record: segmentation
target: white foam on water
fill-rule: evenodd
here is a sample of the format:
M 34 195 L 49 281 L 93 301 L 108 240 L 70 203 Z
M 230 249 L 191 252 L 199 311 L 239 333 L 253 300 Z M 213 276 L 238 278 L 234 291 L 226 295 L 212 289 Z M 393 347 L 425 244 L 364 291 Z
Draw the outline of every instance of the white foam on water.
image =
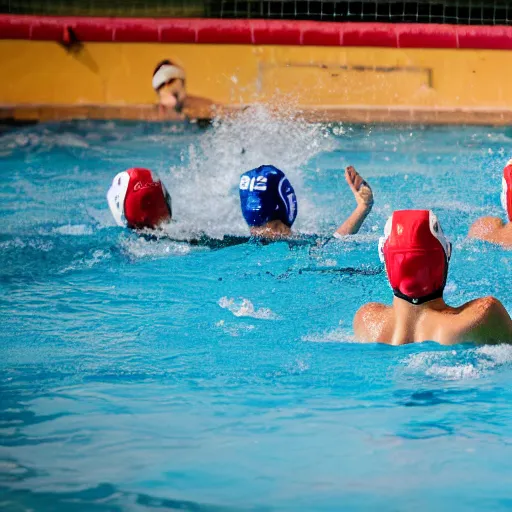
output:
M 325 331 L 321 333 L 313 334 L 309 334 L 301 337 L 301 341 L 320 343 L 357 343 L 354 334 L 350 329 L 340 327 L 333 330 Z
M 173 198 L 173 208 L 176 221 L 169 226 L 169 234 L 185 233 L 195 234 L 202 231 L 210 236 L 219 237 L 225 234 L 247 234 L 248 230 L 240 211 L 238 186 L 240 175 L 246 171 L 264 164 L 272 164 L 284 171 L 290 180 L 297 194 L 299 203 L 299 214 L 294 229 L 300 232 L 315 232 L 320 224 L 321 216 L 308 198 L 309 194 L 304 185 L 303 168 L 312 157 L 333 147 L 334 141 L 324 125 L 307 123 L 289 109 L 272 109 L 266 105 L 251 107 L 228 118 L 214 122 L 212 129 L 204 134 L 197 144 L 192 145 L 182 153 L 183 166 L 171 167 L 169 174 L 161 175 Z
M 10 475 L 23 476 L 29 473 L 29 470 L 17 462 L 9 460 L 2 460 L 0 463 L 0 472 L 5 473 L 9 473 Z M 2 429 L 3 435 L 14 435 L 15 432 L 14 428 L 12 433 L 6 429 Z
M 117 226 L 117 225 L 107 205 L 105 208 L 101 209 L 90 207 L 86 208 L 87 213 L 92 220 L 97 223 L 99 228 L 104 228 Z
M 65 133 L 63 134 L 53 135 L 53 137 L 46 136 L 44 140 L 47 141 L 49 138 L 54 140 L 54 144 L 59 147 L 87 148 L 89 148 L 89 143 L 82 137 L 78 135 L 69 133 Z
M 237 337 L 241 335 L 239 334 L 250 332 L 254 330 L 256 326 L 249 324 L 238 324 L 234 325 L 228 324 L 223 320 L 218 321 L 214 325 L 219 328 L 225 333 L 233 337 Z
M 425 352 L 411 355 L 402 360 L 408 371 L 415 373 L 422 373 L 428 376 L 448 380 L 478 379 L 497 369 L 502 366 L 512 364 L 512 345 L 501 344 L 503 345 L 488 345 L 477 348 L 467 349 L 468 348 L 439 352 Z
M 5 134 L 2 141 L 2 149 L 12 150 L 17 148 L 34 149 L 41 149 L 46 152 L 56 147 L 67 148 L 89 148 L 89 143 L 80 135 L 72 133 L 57 133 L 53 132 L 49 129 L 45 129 L 38 133 L 16 132 Z
M 28 247 L 32 249 L 39 250 L 43 252 L 50 252 L 54 248 L 54 244 L 51 240 L 41 239 L 31 239 L 24 241 L 19 236 L 13 239 L 0 242 L 0 249 L 8 249 L 17 248 L 22 249 Z
M 276 320 L 281 318 L 277 314 L 273 312 L 268 308 L 260 308 L 256 310 L 253 304 L 250 300 L 243 298 L 236 300 L 234 298 L 222 297 L 218 302 L 218 304 L 221 308 L 226 309 L 232 313 L 235 317 L 249 317 L 268 320 Z
M 351 235 L 345 235 L 340 238 L 336 238 L 332 240 L 332 243 L 336 243 L 343 244 L 348 247 L 351 246 L 354 248 L 358 249 L 360 243 L 377 243 L 382 235 L 379 230 L 380 226 L 377 225 L 372 231 L 376 231 L 373 233 L 359 233 Z
M 336 260 L 332 258 L 328 258 L 324 259 L 320 258 L 316 261 L 316 264 L 320 267 L 336 267 L 337 263 L 338 264 L 337 260 Z
M 22 238 L 17 237 L 13 239 L 0 242 L 0 250 L 2 250 L 14 248 L 24 248 L 27 244 L 20 239 Z
M 429 205 L 429 209 L 436 211 L 436 209 L 441 209 L 465 213 L 472 214 L 479 212 L 485 212 L 489 210 L 489 208 L 485 206 L 474 205 L 460 201 L 457 201 L 450 198 L 444 199 L 439 199 L 433 198 Z M 501 213 L 497 206 L 495 209 L 496 213 Z
M 99 249 L 94 251 L 90 257 L 86 257 L 80 258 L 76 260 L 69 265 L 60 270 L 58 274 L 64 274 L 74 270 L 87 269 L 91 268 L 104 261 L 109 260 L 112 256 L 108 251 L 100 250 Z
M 166 257 L 170 255 L 185 255 L 190 253 L 192 249 L 188 244 L 171 241 L 165 238 L 153 240 L 149 240 L 142 237 L 129 237 L 121 240 L 120 245 L 122 250 L 130 256 L 137 259 L 144 258 L 153 258 Z
M 89 235 L 93 234 L 93 230 L 91 226 L 88 226 L 84 224 L 73 225 L 67 224 L 69 225 L 64 225 L 53 229 L 53 232 L 64 235 L 75 236 L 85 235 Z

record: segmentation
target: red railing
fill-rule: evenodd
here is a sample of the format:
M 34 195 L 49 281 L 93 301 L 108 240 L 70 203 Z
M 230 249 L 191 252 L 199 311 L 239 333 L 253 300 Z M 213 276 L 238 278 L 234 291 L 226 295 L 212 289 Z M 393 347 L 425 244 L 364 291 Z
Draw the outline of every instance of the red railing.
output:
M 185 19 L 181 18 L 161 19 L 137 18 L 63 17 L 12 15 L 0 15 L 0 39 L 19 39 L 53 41 L 68 43 L 72 40 L 87 42 L 142 42 L 165 43 L 222 44 L 339 46 L 409 48 L 487 49 L 492 50 L 512 50 L 512 27 L 500 26 L 471 26 L 428 24 L 403 24 L 266 20 Z

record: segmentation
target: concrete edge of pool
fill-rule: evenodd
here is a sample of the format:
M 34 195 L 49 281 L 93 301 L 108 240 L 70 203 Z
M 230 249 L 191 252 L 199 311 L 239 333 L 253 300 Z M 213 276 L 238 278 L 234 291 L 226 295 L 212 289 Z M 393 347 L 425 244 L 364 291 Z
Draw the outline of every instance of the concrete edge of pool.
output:
M 416 107 L 392 107 L 342 106 L 331 105 L 319 108 L 309 106 L 299 108 L 295 111 L 299 117 L 311 122 L 387 123 L 429 124 L 448 125 L 484 125 L 505 126 L 512 125 L 512 109 L 468 108 L 443 108 L 435 109 Z M 156 105 L 127 105 L 119 106 L 97 105 L 0 105 L 0 123 L 21 122 L 41 122 L 88 119 L 95 120 L 131 120 L 152 122 L 171 121 L 182 121 L 186 119 L 172 111 L 163 111 Z M 208 120 L 217 117 L 224 117 L 248 107 L 250 105 L 230 106 L 215 106 L 207 109 L 203 105 L 197 106 L 192 105 L 185 110 L 188 120 Z

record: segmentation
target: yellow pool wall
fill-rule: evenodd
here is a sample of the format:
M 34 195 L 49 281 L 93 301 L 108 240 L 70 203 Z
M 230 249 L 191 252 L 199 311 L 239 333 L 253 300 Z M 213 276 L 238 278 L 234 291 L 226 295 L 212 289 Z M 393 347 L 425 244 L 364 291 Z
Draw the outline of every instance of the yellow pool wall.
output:
M 300 108 L 322 111 L 345 109 L 417 109 L 429 111 L 458 110 L 508 112 L 512 107 L 512 89 L 509 85 L 512 52 L 503 50 L 411 49 L 360 47 L 277 46 L 133 43 L 84 43 L 70 50 L 55 42 L 16 40 L 0 40 L 0 103 L 2 107 L 63 106 L 142 107 L 156 104 L 157 97 L 151 86 L 152 73 L 157 63 L 165 59 L 172 59 L 186 70 L 187 94 L 209 100 L 214 104 L 235 108 L 245 105 L 282 99 L 292 102 Z

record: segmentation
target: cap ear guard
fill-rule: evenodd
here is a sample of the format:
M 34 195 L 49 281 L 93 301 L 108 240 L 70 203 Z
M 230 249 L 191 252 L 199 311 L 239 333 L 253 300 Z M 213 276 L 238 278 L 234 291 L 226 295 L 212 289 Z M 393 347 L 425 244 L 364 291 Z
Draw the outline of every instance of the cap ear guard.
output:
M 502 182 L 501 203 L 503 208 L 507 214 L 508 215 L 507 195 L 507 184 L 505 178 L 503 176 L 502 181 Z
M 166 203 L 169 214 L 169 215 L 172 219 L 172 199 L 167 189 L 161 180 L 157 180 L 160 182 Z
M 379 238 L 379 243 L 378 247 L 380 262 L 385 263 L 384 249 L 384 245 L 391 233 L 393 217 L 391 216 L 390 216 L 387 221 L 385 225 L 384 232 L 384 236 Z
M 281 215 L 281 219 L 284 223 L 290 227 L 292 226 L 296 218 L 298 212 L 296 196 L 294 190 L 289 181 L 284 175 L 279 182 L 278 190 L 281 201 L 284 208 L 284 212 L 281 212 L 285 215 Z
M 439 241 L 443 248 L 446 256 L 447 262 L 449 262 L 451 258 L 452 249 L 452 245 L 450 241 L 446 237 L 443 231 L 436 215 L 431 211 L 429 211 L 429 217 L 430 229 L 433 236 Z
M 507 163 L 503 171 L 502 183 L 501 202 L 502 206 L 506 213 L 510 222 L 512 222 L 512 159 L 507 162 Z
M 124 204 L 130 180 L 130 176 L 128 172 L 124 171 L 117 174 L 113 179 L 112 184 L 107 193 L 107 200 L 112 214 L 118 226 L 125 227 L 127 226 L 127 220 L 124 214 Z

